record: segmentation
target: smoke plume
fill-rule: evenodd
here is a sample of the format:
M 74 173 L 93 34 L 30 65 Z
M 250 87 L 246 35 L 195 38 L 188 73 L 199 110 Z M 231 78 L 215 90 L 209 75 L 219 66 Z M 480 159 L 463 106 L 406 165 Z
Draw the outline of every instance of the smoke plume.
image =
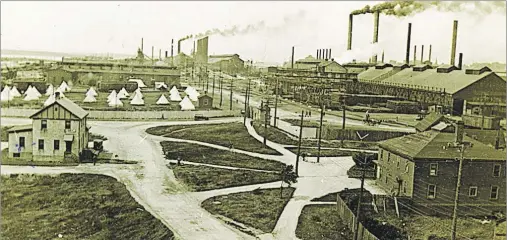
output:
M 302 20 L 306 17 L 306 11 L 300 10 L 299 12 L 293 15 L 285 16 L 281 25 L 277 26 L 268 26 L 267 22 L 262 21 L 242 27 L 235 25 L 231 27 L 226 29 L 222 29 L 214 28 L 201 33 L 190 35 L 179 40 L 182 41 L 192 38 L 197 39 L 205 37 L 214 35 L 218 35 L 226 37 L 249 34 L 261 31 L 275 31 L 273 32 L 279 31 Z
M 351 50 L 343 52 L 335 61 L 341 64 L 344 64 L 352 62 L 354 60 L 360 61 L 372 57 L 373 55 L 377 55 L 380 56 L 382 52 L 383 49 L 385 49 L 387 42 L 383 41 L 380 42 L 371 44 L 363 48 L 354 48 Z
M 372 6 L 367 5 L 363 8 L 351 12 L 351 15 L 356 15 L 373 13 L 378 11 L 385 15 L 390 15 L 400 17 L 410 16 L 427 10 L 433 8 L 439 11 L 446 12 L 465 12 L 477 15 L 484 15 L 496 12 L 505 14 L 506 8 L 506 3 L 503 1 L 445 1 L 446 2 L 438 1 L 388 1 L 390 2 L 385 2 Z

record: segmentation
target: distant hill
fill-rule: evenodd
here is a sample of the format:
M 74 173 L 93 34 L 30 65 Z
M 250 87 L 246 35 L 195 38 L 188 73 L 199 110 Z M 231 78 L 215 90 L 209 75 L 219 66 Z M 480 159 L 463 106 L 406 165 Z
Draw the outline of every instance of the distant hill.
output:
M 91 54 L 83 53 L 65 53 L 61 52 L 39 51 L 21 50 L 1 49 L 1 53 L 2 57 L 6 55 L 24 56 L 29 57 L 33 56 L 34 57 L 46 56 L 55 57 L 75 57 L 96 56 L 110 56 L 114 57 L 119 58 L 133 57 L 134 55 L 110 53 Z

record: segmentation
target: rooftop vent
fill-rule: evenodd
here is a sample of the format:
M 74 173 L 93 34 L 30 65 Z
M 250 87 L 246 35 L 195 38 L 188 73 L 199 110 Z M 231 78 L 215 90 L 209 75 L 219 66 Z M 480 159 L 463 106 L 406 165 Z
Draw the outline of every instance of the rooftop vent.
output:
M 458 70 L 459 69 L 455 66 L 449 65 L 442 65 L 438 67 L 437 68 L 437 73 L 448 73 L 454 70 Z
M 387 67 L 392 67 L 394 66 L 388 63 L 379 63 L 381 64 L 377 64 L 375 67 L 375 69 L 383 69 Z
M 400 71 L 406 68 L 409 68 L 409 65 L 407 64 L 395 64 L 397 65 L 393 65 L 394 70 L 400 70 Z
M 431 66 L 426 64 L 421 64 L 423 65 L 418 65 L 413 67 L 413 71 L 422 72 L 428 69 L 432 69 L 432 67 Z
M 466 74 L 473 75 L 479 75 L 485 72 L 491 72 L 493 71 L 489 68 L 485 66 L 481 68 L 466 69 L 465 72 Z

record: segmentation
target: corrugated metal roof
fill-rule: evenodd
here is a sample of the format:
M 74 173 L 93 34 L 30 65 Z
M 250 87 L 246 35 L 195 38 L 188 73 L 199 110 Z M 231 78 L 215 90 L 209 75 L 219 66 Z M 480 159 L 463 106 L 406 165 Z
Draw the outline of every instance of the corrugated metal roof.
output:
M 357 78 L 363 81 L 370 81 L 379 76 L 387 73 L 393 69 L 392 67 L 388 67 L 381 69 L 376 69 L 375 67 L 371 67 L 364 71 L 360 72 Z
M 440 114 L 435 112 L 433 112 L 429 114 L 423 119 L 415 126 L 416 130 L 421 132 L 426 131 L 428 130 L 443 118 L 443 115 Z
M 32 124 L 28 124 L 30 125 L 21 125 L 15 126 L 7 130 L 9 131 L 6 132 L 18 132 L 27 131 L 31 131 L 33 128 Z
M 447 147 L 448 143 L 454 142 L 455 137 L 455 133 L 447 133 L 435 131 L 428 131 L 387 140 L 380 143 L 380 147 L 392 152 L 414 160 L 425 160 L 429 159 L 446 160 L 453 160 L 460 157 L 461 154 L 457 148 L 451 148 Z M 496 150 L 480 142 L 465 136 L 463 141 L 472 143 L 472 147 L 466 147 L 464 154 L 464 158 L 467 160 L 486 160 L 505 161 L 506 152 L 504 151 Z

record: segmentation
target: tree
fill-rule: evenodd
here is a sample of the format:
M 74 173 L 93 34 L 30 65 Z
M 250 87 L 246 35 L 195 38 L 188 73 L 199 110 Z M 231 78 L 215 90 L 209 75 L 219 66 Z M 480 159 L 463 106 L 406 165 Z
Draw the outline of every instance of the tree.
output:
M 294 166 L 292 165 L 288 165 L 282 169 L 280 174 L 281 174 L 282 179 L 280 191 L 280 198 L 283 198 L 283 183 L 285 183 L 290 187 L 292 183 L 297 183 L 297 179 L 298 177 L 294 170 Z

